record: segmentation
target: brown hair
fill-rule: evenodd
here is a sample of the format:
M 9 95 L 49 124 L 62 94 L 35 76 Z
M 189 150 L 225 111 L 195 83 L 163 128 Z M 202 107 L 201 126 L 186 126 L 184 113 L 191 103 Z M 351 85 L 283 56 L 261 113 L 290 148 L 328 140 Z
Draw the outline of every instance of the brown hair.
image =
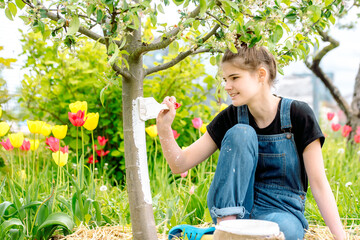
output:
M 245 43 L 240 46 L 236 47 L 238 52 L 234 53 L 227 49 L 224 54 L 221 63 L 228 62 L 233 63 L 237 67 L 246 70 L 254 72 L 255 71 L 262 66 L 267 68 L 269 72 L 269 84 L 271 85 L 275 82 L 276 74 L 277 70 L 276 63 L 274 56 L 264 47 L 256 47 L 256 46 L 249 48 Z

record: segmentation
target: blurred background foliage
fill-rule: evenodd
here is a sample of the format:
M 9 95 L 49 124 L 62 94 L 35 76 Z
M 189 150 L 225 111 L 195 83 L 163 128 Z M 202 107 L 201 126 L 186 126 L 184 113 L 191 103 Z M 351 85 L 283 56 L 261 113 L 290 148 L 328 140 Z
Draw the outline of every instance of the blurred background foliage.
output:
M 67 124 L 69 128 L 68 136 L 64 139 L 65 144 L 69 145 L 74 158 L 76 143 L 76 127 L 70 125 L 68 120 L 69 104 L 76 101 L 88 101 L 88 112 L 99 112 L 100 116 L 99 126 L 94 131 L 94 136 L 104 136 L 109 140 L 105 150 L 110 150 L 110 154 L 102 158 L 109 164 L 110 174 L 119 185 L 124 185 L 125 175 L 125 169 L 122 112 L 122 87 L 121 78 L 114 75 L 112 69 L 107 63 L 107 58 L 103 47 L 84 38 L 77 42 L 76 46 L 72 48 L 65 47 L 59 42 L 44 42 L 40 33 L 22 33 L 23 53 L 26 57 L 24 68 L 29 69 L 29 73 L 25 75 L 22 82 L 20 102 L 23 111 L 22 118 L 32 120 L 42 120 L 53 124 Z M 210 121 L 213 115 L 220 110 L 220 102 L 212 100 L 209 104 L 206 100 L 217 83 L 215 79 L 205 73 L 205 68 L 201 61 L 201 57 L 187 58 L 170 69 L 149 76 L 144 82 L 144 97 L 153 97 L 160 103 L 165 96 L 176 96 L 177 100 L 182 106 L 177 111 L 177 115 L 173 124 L 173 129 L 177 131 L 180 135 L 178 142 L 180 146 L 188 146 L 198 138 L 199 131 L 192 126 L 191 120 L 195 117 L 200 117 L 205 123 Z M 84 131 L 84 140 L 86 148 L 85 160 L 91 155 L 91 145 L 90 132 Z M 153 148 L 154 142 L 149 136 L 147 142 L 148 151 Z M 146 56 L 153 65 L 158 64 L 152 56 Z M 146 122 L 146 127 L 156 123 L 156 119 Z M 104 91 L 104 105 L 100 100 L 101 91 Z M 171 60 L 171 55 L 160 60 L 165 62 Z M 82 141 L 79 137 L 79 147 Z M 157 158 L 162 158 L 160 153 Z M 149 162 L 151 168 L 153 163 Z M 103 162 L 100 166 L 104 166 Z

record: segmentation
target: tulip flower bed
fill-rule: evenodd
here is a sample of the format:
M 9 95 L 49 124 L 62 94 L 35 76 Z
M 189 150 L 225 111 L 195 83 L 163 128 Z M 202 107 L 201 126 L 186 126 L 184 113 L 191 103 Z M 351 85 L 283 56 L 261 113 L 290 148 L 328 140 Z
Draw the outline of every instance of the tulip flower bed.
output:
M 4 121 L 0 122 L 1 149 L 0 154 L 5 163 L 0 176 L 0 239 L 48 239 L 54 235 L 73 234 L 68 239 L 86 239 L 84 234 L 97 234 L 98 239 L 116 232 L 124 239 L 131 239 L 129 207 L 126 188 L 110 181 L 106 160 L 110 151 L 106 149 L 108 138 L 93 135 L 99 121 L 99 113 L 88 113 L 86 102 L 75 102 L 69 106 L 69 125 L 52 125 L 39 121 L 27 121 L 30 134 L 24 136 L 22 132 L 10 133 L 10 125 Z M 158 229 L 160 239 L 166 239 L 166 232 L 172 227 L 179 224 L 208 225 L 211 221 L 206 203 L 206 197 L 216 166 L 217 152 L 205 162 L 190 170 L 178 175 L 172 174 L 163 156 L 159 143 L 156 126 L 150 121 L 146 129 L 149 170 L 155 219 Z M 337 125 L 330 114 L 329 122 L 322 124 L 327 138 L 323 150 L 326 172 L 337 202 L 342 220 L 354 240 L 359 233 L 360 216 L 359 191 L 360 154 L 357 137 L 353 139 L 354 145 L 347 144 L 346 139 L 350 131 L 348 127 Z M 306 239 L 325 239 L 329 236 L 323 227 L 324 223 L 309 189 L 306 211 L 306 215 L 312 227 Z M 188 119 L 188 128 L 173 130 L 174 137 L 184 149 L 187 146 L 182 139 L 187 134 L 193 141 L 206 131 L 206 125 L 200 117 Z M 76 139 L 80 140 L 74 149 L 64 144 L 70 128 L 76 131 Z M 84 132 L 91 135 L 91 146 L 85 146 L 83 139 Z

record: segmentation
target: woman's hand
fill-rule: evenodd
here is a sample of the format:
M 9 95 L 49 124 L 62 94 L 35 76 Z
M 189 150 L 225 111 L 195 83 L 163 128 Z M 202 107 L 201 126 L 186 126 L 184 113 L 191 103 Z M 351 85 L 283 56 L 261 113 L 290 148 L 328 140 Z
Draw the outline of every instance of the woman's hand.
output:
M 159 114 L 156 121 L 157 128 L 159 133 L 163 130 L 170 128 L 171 128 L 171 126 L 176 114 L 175 106 L 176 100 L 174 96 L 168 97 L 170 96 L 164 97 L 163 104 L 166 104 L 169 108 L 169 110 L 161 110 Z

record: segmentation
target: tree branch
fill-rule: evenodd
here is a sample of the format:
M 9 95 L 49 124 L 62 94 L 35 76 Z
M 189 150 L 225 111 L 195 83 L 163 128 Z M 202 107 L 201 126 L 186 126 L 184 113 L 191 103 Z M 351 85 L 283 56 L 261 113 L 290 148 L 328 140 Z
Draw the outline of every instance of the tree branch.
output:
M 308 68 L 320 79 L 329 90 L 331 94 L 340 107 L 344 112 L 349 120 L 352 114 L 352 110 L 348 103 L 347 102 L 341 94 L 339 90 L 332 82 L 332 81 L 326 73 L 322 70 L 320 66 L 320 62 L 325 55 L 330 51 L 338 46 L 339 46 L 339 42 L 334 39 L 327 34 L 328 33 L 322 32 L 319 28 L 318 31 L 322 38 L 322 40 L 330 43 L 329 45 L 325 47 L 316 54 L 313 59 L 312 63 L 306 60 L 305 63 Z
M 144 45 L 135 50 L 133 54 L 135 56 L 140 56 L 140 54 L 151 51 L 165 48 L 166 47 L 172 43 L 176 38 L 175 36 L 179 33 L 181 29 L 180 26 L 181 23 L 179 23 L 179 26 L 173 29 L 166 33 L 165 32 L 165 37 L 160 37 L 156 39 L 151 43 L 147 45 Z M 200 12 L 200 5 L 199 5 L 189 14 L 188 18 L 193 18 L 197 16 Z
M 125 79 L 130 80 L 131 80 L 131 81 L 135 79 L 135 77 L 129 72 L 120 68 L 115 62 L 112 66 L 112 68 L 116 73 L 118 75 L 122 75 Z
M 193 48 L 185 52 L 181 52 L 180 54 L 170 61 L 166 63 L 162 64 L 146 70 L 145 72 L 145 76 L 153 73 L 156 72 L 169 68 L 173 66 L 184 59 L 188 56 L 192 54 L 197 53 L 205 52 L 205 50 L 203 49 L 198 49 L 199 45 L 196 45 L 195 48 Z M 204 37 L 198 42 L 205 43 L 210 37 L 216 33 L 216 30 L 221 26 L 218 24 L 216 24 L 212 30 Z

